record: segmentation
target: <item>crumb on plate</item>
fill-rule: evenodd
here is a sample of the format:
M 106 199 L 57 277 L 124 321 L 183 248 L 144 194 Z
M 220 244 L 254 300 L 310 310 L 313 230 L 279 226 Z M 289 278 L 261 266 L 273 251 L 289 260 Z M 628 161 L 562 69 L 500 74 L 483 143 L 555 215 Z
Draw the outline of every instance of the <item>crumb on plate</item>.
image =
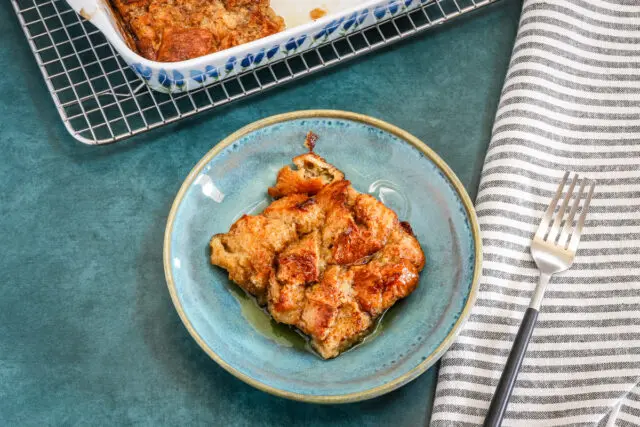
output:
M 321 18 L 327 14 L 327 10 L 326 10 L 322 8 L 314 8 L 314 9 L 310 11 L 309 16 L 310 14 L 311 19 L 316 20 Z

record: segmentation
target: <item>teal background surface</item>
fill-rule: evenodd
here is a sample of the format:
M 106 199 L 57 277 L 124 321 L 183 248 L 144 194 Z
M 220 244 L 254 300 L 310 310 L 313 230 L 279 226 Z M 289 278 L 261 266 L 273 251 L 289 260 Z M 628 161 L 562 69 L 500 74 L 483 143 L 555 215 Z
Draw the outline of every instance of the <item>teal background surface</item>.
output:
M 325 108 L 350 110 L 383 119 L 415 134 L 447 161 L 474 198 L 499 96 L 516 30 L 522 1 L 503 0 L 476 14 L 301 81 L 113 145 L 95 148 L 79 144 L 65 132 L 9 1 L 0 2 L 0 301 L 0 425 L 104 425 L 108 424 L 269 426 L 284 425 L 373 425 L 414 426 L 428 422 L 435 386 L 436 368 L 395 392 L 367 402 L 332 406 L 311 405 L 277 398 L 249 387 L 217 366 L 192 340 L 173 309 L 164 279 L 162 253 L 164 227 L 173 198 L 190 169 L 216 143 L 236 129 L 266 116 L 299 109 Z

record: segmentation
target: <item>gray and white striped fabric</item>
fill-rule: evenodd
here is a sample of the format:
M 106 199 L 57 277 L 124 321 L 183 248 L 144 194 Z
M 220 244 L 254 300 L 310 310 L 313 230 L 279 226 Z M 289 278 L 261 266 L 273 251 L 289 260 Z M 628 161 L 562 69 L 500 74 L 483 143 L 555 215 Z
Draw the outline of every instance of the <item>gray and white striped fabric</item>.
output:
M 505 419 L 504 426 L 582 425 L 609 426 L 640 425 L 640 300 L 640 0 L 525 0 L 518 34 L 497 115 L 476 202 L 484 248 L 484 264 L 478 300 L 461 335 L 442 361 L 431 426 L 470 425 L 481 424 L 539 274 L 529 254 L 529 242 L 564 170 L 572 170 L 598 182 L 575 265 L 569 271 L 553 277 Z

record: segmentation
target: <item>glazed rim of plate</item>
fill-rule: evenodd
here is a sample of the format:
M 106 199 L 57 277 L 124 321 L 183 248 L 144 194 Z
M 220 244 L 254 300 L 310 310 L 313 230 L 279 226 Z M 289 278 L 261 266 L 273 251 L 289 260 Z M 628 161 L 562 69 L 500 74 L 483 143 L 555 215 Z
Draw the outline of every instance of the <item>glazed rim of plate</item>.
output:
M 429 147 L 411 134 L 389 123 L 361 114 L 337 110 L 303 110 L 272 116 L 252 123 L 231 134 L 216 145 L 196 164 L 183 183 L 174 201 L 168 217 L 164 238 L 163 259 L 166 280 L 173 303 L 183 323 L 192 337 L 203 350 L 224 369 L 239 379 L 258 389 L 274 395 L 304 402 L 329 404 L 336 403 L 348 403 L 370 399 L 390 392 L 406 384 L 419 376 L 434 364 L 450 347 L 464 324 L 476 299 L 482 261 L 482 249 L 478 223 L 474 207 L 464 187 L 450 167 Z M 363 123 L 385 131 L 412 145 L 421 152 L 437 166 L 451 183 L 461 199 L 471 226 L 475 249 L 475 260 L 472 286 L 464 308 L 450 332 L 440 344 L 426 359 L 406 373 L 385 384 L 363 391 L 339 395 L 311 395 L 291 392 L 276 388 L 256 380 L 238 370 L 223 360 L 207 345 L 194 328 L 183 309 L 177 294 L 171 271 L 171 236 L 175 217 L 179 207 L 188 189 L 206 165 L 226 148 L 241 138 L 259 129 L 282 122 L 307 118 L 319 118 L 340 119 Z

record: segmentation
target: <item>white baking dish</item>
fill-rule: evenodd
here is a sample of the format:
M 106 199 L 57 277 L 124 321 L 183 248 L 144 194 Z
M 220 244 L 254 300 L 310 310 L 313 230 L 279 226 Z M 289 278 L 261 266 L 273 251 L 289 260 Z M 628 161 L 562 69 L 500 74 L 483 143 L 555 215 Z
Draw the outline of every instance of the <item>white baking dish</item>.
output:
M 299 53 L 318 45 L 390 17 L 406 10 L 416 8 L 432 0 L 272 0 L 271 4 L 276 13 L 283 17 L 287 26 L 286 30 L 268 37 L 222 51 L 184 61 L 167 63 L 148 60 L 130 49 L 123 38 L 111 9 L 103 0 L 67 0 L 73 9 L 98 28 L 129 65 L 152 89 L 164 92 L 179 92 L 191 90 L 217 82 L 235 73 L 264 65 L 295 53 Z M 326 16 L 313 22 L 309 16 L 309 12 L 318 6 L 328 11 Z

